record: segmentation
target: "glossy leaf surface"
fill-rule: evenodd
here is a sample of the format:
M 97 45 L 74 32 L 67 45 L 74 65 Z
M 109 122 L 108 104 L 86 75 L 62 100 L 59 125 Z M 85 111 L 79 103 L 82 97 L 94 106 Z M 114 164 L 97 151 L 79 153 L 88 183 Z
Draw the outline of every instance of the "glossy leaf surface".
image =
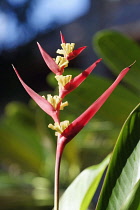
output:
M 139 104 L 128 117 L 121 131 L 116 144 L 108 170 L 103 188 L 96 210 L 119 210 L 122 206 L 126 199 L 129 193 L 133 188 L 140 178 L 140 104 Z
M 140 180 L 139 180 L 134 187 L 130 192 L 126 200 L 126 201 L 121 208 L 121 210 L 133 210 L 131 209 L 135 210 L 133 209 L 138 210 L 140 210 Z
M 71 209 L 80 210 L 86 210 L 97 188 L 104 171 L 107 166 L 109 162 L 110 156 L 108 156 L 102 163 L 94 166 L 92 166 L 84 170 L 72 183 L 67 189 L 60 200 L 60 210 L 73 210 Z

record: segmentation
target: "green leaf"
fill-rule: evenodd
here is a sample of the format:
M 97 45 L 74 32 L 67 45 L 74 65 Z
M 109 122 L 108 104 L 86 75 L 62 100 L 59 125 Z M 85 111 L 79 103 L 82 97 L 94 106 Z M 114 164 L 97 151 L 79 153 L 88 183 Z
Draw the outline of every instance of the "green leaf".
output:
M 106 177 L 99 201 L 96 210 L 119 210 L 125 201 L 129 193 L 133 188 L 140 178 L 140 103 L 133 111 L 129 116 L 124 125 L 121 131 L 119 136 L 111 159 Z
M 136 60 L 136 62 L 132 69 L 129 73 L 124 79 L 131 87 L 134 92 L 134 93 L 139 95 L 140 91 L 139 79 L 140 77 L 140 48 L 137 43 L 136 43 L 132 40 L 126 36 L 118 32 L 109 30 L 104 30 L 99 32 L 95 35 L 93 45 L 94 49 L 103 59 L 103 60 L 110 69 L 117 75 L 121 70 L 122 69 L 128 66 Z
M 131 209 L 136 210 L 140 210 L 140 179 L 129 194 L 126 200 L 125 205 L 124 203 L 121 209 L 122 210 L 133 210 Z
M 60 210 L 73 210 L 71 209 L 80 210 L 86 210 L 97 188 L 104 171 L 107 166 L 109 162 L 110 156 L 108 156 L 103 162 L 99 164 L 88 168 L 83 171 L 72 183 L 67 189 L 60 200 Z

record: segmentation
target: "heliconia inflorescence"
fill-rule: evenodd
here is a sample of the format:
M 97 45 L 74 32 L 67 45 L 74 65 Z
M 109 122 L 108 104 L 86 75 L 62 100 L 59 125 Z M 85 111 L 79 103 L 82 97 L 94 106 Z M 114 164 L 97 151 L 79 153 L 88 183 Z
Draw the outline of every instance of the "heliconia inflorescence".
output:
M 78 87 L 88 76 L 92 72 L 96 66 L 102 59 L 99 59 L 92 64 L 88 68 L 78 75 L 72 79 L 72 75 L 63 75 L 65 69 L 68 65 L 70 60 L 71 60 L 78 56 L 86 47 L 81 47 L 75 50 L 74 51 L 75 43 L 66 43 L 64 37 L 62 33 L 60 33 L 61 41 L 61 47 L 63 48 L 56 51 L 59 55 L 54 59 L 41 47 L 39 43 L 37 43 L 41 54 L 45 62 L 51 71 L 55 74 L 55 78 L 58 82 L 58 86 L 59 94 L 53 96 L 50 94 L 47 95 L 47 98 L 38 94 L 27 85 L 21 78 L 14 65 L 13 68 L 22 85 L 27 92 L 31 97 L 39 106 L 42 110 L 52 117 L 54 124 L 49 124 L 48 127 L 54 130 L 57 137 L 56 161 L 55 168 L 55 173 L 54 196 L 54 210 L 59 210 L 59 178 L 60 164 L 61 158 L 65 145 L 74 138 L 96 113 L 101 107 L 119 83 L 127 73 L 130 69 L 133 64 L 129 66 L 122 70 L 112 85 L 84 112 L 76 119 L 71 123 L 67 120 L 60 122 L 60 110 L 62 110 L 69 105 L 67 101 L 63 102 L 63 100 L 67 94 L 68 94 Z

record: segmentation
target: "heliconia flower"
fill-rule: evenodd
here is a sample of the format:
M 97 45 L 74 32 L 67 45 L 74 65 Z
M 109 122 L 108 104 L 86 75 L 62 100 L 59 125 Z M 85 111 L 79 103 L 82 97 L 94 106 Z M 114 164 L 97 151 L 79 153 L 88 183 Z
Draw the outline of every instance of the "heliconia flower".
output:
M 41 54 L 46 64 L 53 73 L 57 75 L 61 75 L 63 73 L 64 67 L 63 68 L 59 67 L 59 66 L 51 56 L 44 50 L 38 42 L 37 43 L 37 44 L 39 48 Z
M 59 95 L 62 99 L 63 98 L 69 93 L 78 87 L 87 77 L 94 69 L 96 66 L 102 59 L 100 58 L 85 70 L 77 76 L 72 79 L 72 75 L 66 75 L 68 76 L 59 75 L 54 77 L 57 79 L 59 86 Z
M 113 83 L 98 99 L 83 113 L 68 126 L 59 136 L 58 141 L 64 145 L 66 144 L 77 135 L 80 131 L 89 121 L 97 112 L 105 102 L 116 87 L 127 73 L 130 69 L 133 64 L 128 67 L 122 70 L 121 72 Z M 62 150 L 62 146 L 61 144 L 61 148 Z
M 57 53 L 65 55 L 63 56 L 66 57 L 67 60 L 69 61 L 73 59 L 79 55 L 86 47 L 86 46 L 81 47 L 75 50 L 73 50 L 73 49 L 75 45 L 74 43 L 67 43 L 66 44 L 65 39 L 62 33 L 60 31 L 60 35 L 62 44 L 61 43 L 62 50 L 57 50 Z
M 27 92 L 31 97 L 38 105 L 41 109 L 53 118 L 54 122 L 59 122 L 59 117 L 58 119 L 59 111 L 60 110 L 58 110 L 47 100 L 43 97 L 38 94 L 27 85 L 25 83 L 21 78 L 15 67 L 13 65 L 13 68 L 16 74 L 22 85 Z
M 53 59 L 41 46 L 37 41 L 37 44 L 38 46 L 41 54 L 46 64 L 53 73 L 57 75 L 62 75 L 64 71 L 64 67 L 65 69 L 68 65 L 69 61 L 73 59 L 79 55 L 86 47 L 86 46 L 78 48 L 79 49 L 73 50 L 75 44 L 73 43 L 65 43 L 64 38 L 64 36 L 60 33 L 62 44 L 61 43 L 62 49 L 57 49 L 57 53 L 64 55 L 64 57 L 60 56 L 57 56 L 56 59 Z

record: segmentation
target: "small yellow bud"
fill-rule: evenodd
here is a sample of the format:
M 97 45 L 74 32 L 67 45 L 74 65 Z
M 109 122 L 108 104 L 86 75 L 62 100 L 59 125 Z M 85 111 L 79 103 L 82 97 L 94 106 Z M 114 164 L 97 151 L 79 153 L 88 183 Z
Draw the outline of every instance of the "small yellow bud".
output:
M 75 44 L 75 43 L 62 43 L 61 45 L 62 49 L 58 49 L 56 52 L 59 54 L 63 54 L 65 58 L 66 57 L 73 51 Z
M 57 136 L 63 132 L 69 125 L 70 124 L 68 120 L 67 120 L 60 122 L 60 124 L 57 122 L 54 123 L 54 125 L 50 124 L 47 126 L 53 130 L 58 131 L 56 132 L 55 133 L 56 137 Z
M 46 99 L 46 98 L 43 94 L 42 98 Z
M 57 95 L 53 96 L 50 94 L 48 94 L 47 97 L 48 102 L 55 108 L 53 109 L 57 109 L 58 104 L 61 102 L 60 106 L 60 110 L 63 110 L 65 106 L 68 106 L 68 102 L 67 101 L 63 103 L 60 101 L 63 99 L 58 96 Z
M 69 62 L 66 58 L 59 56 L 57 56 L 55 60 L 56 64 L 61 68 L 63 67 L 66 68 L 67 67 Z
M 57 95 L 53 96 L 50 94 L 48 94 L 47 97 L 48 102 L 55 108 L 53 109 L 56 109 L 58 104 L 61 100 L 62 99 L 58 96 Z
M 56 75 L 55 77 L 58 82 L 58 84 L 60 87 L 64 87 L 67 83 L 71 81 L 72 77 L 72 75 L 65 75 L 67 76 L 60 75 Z
M 63 103 L 61 103 L 60 108 L 60 110 L 63 110 L 65 106 L 68 106 L 68 101 L 67 101 Z

